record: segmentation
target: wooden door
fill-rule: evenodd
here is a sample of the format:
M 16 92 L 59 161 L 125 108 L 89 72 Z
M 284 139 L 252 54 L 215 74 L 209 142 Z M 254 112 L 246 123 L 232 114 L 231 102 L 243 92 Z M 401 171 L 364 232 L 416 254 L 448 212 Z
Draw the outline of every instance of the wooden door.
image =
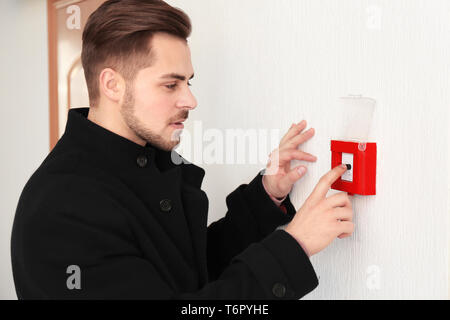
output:
M 48 0 L 47 4 L 48 14 L 49 63 L 49 97 L 50 151 L 64 132 L 67 119 L 68 110 L 74 107 L 89 106 L 88 92 L 81 63 L 82 32 L 90 14 L 102 4 L 106 0 Z

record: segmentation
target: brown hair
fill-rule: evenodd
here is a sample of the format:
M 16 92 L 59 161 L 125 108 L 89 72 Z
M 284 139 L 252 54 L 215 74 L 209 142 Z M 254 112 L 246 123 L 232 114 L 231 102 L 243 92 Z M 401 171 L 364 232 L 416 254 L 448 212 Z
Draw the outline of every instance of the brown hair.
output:
M 143 68 L 149 67 L 154 61 L 150 43 L 153 34 L 157 32 L 164 32 L 185 40 L 190 36 L 191 30 L 190 18 L 181 10 L 172 6 L 161 0 L 108 0 L 89 16 L 82 37 L 82 52 L 81 57 L 87 85 L 91 107 L 97 105 L 100 95 L 98 78 L 103 68 L 112 68 L 121 74 L 126 81 L 133 81 L 138 71 Z

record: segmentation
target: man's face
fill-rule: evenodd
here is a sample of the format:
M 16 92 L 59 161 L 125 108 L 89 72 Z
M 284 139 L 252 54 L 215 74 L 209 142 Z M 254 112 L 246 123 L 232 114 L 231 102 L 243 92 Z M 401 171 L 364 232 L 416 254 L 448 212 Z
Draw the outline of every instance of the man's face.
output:
M 121 113 L 126 124 L 138 137 L 163 150 L 170 151 L 180 142 L 181 126 L 172 124 L 181 121 L 188 117 L 188 111 L 196 107 L 198 103 L 190 90 L 188 82 L 194 73 L 192 67 L 189 47 L 185 41 L 164 33 L 156 33 L 152 39 L 152 45 L 155 61 L 151 67 L 141 69 L 136 76 L 132 87 L 128 82 L 121 109 Z M 186 78 L 181 80 L 166 74 L 173 74 Z

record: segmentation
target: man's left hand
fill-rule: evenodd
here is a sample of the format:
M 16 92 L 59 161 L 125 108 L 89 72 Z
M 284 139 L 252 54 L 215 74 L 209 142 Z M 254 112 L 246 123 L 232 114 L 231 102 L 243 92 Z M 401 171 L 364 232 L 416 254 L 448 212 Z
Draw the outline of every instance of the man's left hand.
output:
M 307 125 L 306 121 L 303 120 L 297 124 L 293 124 L 283 137 L 277 149 L 273 150 L 269 156 L 269 160 L 263 178 L 264 184 L 270 194 L 271 195 L 277 198 L 283 198 L 291 191 L 293 184 L 301 178 L 306 172 L 306 166 L 300 165 L 291 169 L 290 164 L 291 160 L 297 159 L 312 162 L 314 162 L 318 159 L 314 155 L 298 150 L 298 146 L 312 138 L 314 134 L 314 129 L 311 128 L 303 132 Z

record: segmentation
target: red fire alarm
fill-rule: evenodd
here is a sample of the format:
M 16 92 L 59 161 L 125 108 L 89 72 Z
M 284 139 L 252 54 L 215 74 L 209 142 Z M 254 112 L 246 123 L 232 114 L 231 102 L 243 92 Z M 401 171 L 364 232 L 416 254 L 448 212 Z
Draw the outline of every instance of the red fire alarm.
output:
M 332 154 L 331 163 L 331 167 L 334 168 L 342 163 L 350 165 L 348 170 L 337 180 L 332 184 L 331 188 L 336 190 L 345 191 L 351 195 L 353 194 L 366 195 L 376 195 L 376 156 L 377 150 L 376 143 L 370 142 L 365 143 L 348 141 L 331 140 L 331 150 Z

